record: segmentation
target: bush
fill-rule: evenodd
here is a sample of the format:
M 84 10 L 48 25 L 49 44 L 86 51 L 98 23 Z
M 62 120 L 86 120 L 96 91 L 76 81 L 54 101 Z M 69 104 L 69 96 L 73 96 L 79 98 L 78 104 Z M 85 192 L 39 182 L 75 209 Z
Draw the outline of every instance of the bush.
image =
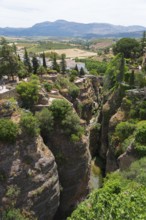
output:
M 72 113 L 71 113 L 67 115 L 66 116 L 62 121 L 61 124 L 64 129 L 65 133 L 71 135 L 73 134 L 79 137 L 83 134 L 83 129 L 80 124 L 80 120 L 78 116 L 76 114 Z
M 116 219 L 114 220 L 123 220 L 146 219 L 146 214 L 145 210 L 146 202 L 146 188 L 140 184 L 130 181 L 129 181 L 125 179 L 119 174 L 113 173 L 115 174 L 110 175 L 106 180 L 103 187 L 101 189 L 95 190 L 89 195 L 89 198 L 79 205 L 76 210 L 72 213 L 71 217 L 66 218 L 69 220 L 91 220 L 95 219 L 110 220 Z
M 2 219 L 5 220 L 30 220 L 24 216 L 23 215 L 19 209 L 11 208 L 7 209 L 9 210 L 3 212 L 2 215 Z
M 125 176 L 123 177 L 129 179 L 133 181 L 133 180 L 145 186 L 146 186 L 146 171 L 145 173 L 146 167 L 146 157 L 144 157 L 132 163 L 129 169 L 121 173 L 123 174 L 121 175 Z
M 21 116 L 20 125 L 22 133 L 26 134 L 31 137 L 35 137 L 35 136 L 39 135 L 40 130 L 39 127 L 39 122 L 37 118 L 30 113 L 26 113 Z
M 17 85 L 16 89 L 20 97 L 21 103 L 22 101 L 22 106 L 28 109 L 32 107 L 33 107 L 33 105 L 37 104 L 39 97 L 39 85 L 37 79 L 38 78 L 33 77 L 30 82 L 21 82 L 21 83 Z
M 135 125 L 131 123 L 127 122 L 123 122 L 119 123 L 116 127 L 115 131 L 115 135 L 119 137 L 120 141 L 123 141 L 127 138 L 133 133 L 135 129 Z
M 12 143 L 16 141 L 16 138 L 18 134 L 18 125 L 14 124 L 11 120 L 7 119 L 0 119 L 0 141 L 8 142 Z
M 71 137 L 71 141 L 74 142 L 78 142 L 80 140 L 79 136 L 75 135 L 77 134 L 72 134 Z
M 51 107 L 50 105 L 50 109 L 52 112 L 53 116 L 55 120 L 59 120 L 59 121 L 64 119 L 67 114 L 70 114 L 71 110 L 72 112 L 72 107 L 70 103 L 64 99 L 57 99 L 59 100 L 55 99 L 57 100 L 53 100 Z
M 77 98 L 80 92 L 80 91 L 79 87 L 78 87 L 74 85 L 75 86 L 71 86 L 69 89 L 69 96 L 70 94 L 72 98 L 75 99 Z
M 40 126 L 41 132 L 43 134 L 47 134 L 47 135 L 52 131 L 54 123 L 54 120 L 52 112 L 47 109 L 48 108 L 44 108 L 41 112 L 36 113 L 36 117 L 38 118 Z
M 45 82 L 44 85 L 45 90 L 48 92 L 50 92 L 52 89 L 52 85 L 47 82 Z
M 135 136 L 136 143 L 137 142 L 141 144 L 146 145 L 146 121 L 145 121 L 141 123 L 140 123 L 137 128 Z
M 61 128 L 62 129 L 63 127 L 63 131 L 65 135 L 69 135 L 71 138 L 71 135 L 74 140 L 76 139 L 79 140 L 79 139 L 84 132 L 84 130 L 81 126 L 80 123 L 80 119 L 76 113 L 72 111 L 74 110 L 73 109 L 70 103 L 67 101 L 63 99 L 61 100 L 55 100 L 53 101 L 51 106 L 50 107 L 51 112 L 52 110 L 52 115 L 54 119 L 54 125 Z

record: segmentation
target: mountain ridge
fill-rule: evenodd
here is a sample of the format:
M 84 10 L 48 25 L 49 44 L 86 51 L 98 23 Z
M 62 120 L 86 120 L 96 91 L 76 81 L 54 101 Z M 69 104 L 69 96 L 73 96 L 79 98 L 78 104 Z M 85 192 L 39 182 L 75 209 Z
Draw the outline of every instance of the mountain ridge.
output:
M 85 37 L 85 38 L 90 36 L 105 37 L 103 36 L 110 37 L 114 37 L 127 34 L 129 36 L 137 35 L 141 34 L 142 31 L 146 30 L 146 27 L 138 25 L 123 26 L 121 25 L 115 25 L 107 23 L 80 23 L 71 21 L 61 20 L 57 20 L 53 22 L 47 21 L 46 21 L 39 23 L 37 23 L 30 27 L 26 28 L 16 28 L 12 27 L 0 28 L 0 35 L 7 36 L 41 36 L 62 37 Z

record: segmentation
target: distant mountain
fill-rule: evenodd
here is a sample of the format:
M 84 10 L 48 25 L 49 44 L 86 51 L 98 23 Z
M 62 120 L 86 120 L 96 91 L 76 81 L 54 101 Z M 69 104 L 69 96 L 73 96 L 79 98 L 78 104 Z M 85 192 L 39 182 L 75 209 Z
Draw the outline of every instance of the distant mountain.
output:
M 27 28 L 14 28 L 8 27 L 4 28 L 0 28 L 0 35 L 7 36 L 37 36 L 41 36 L 62 37 L 83 37 L 87 38 L 102 37 L 114 37 L 129 36 L 129 37 L 141 35 L 142 31 L 146 30 L 146 27 L 134 25 L 132 26 L 128 26 L 114 25 L 106 23 L 89 23 L 87 24 L 74 22 L 70 22 L 63 20 L 58 20 L 54 22 L 51 22 L 48 21 L 36 24 L 34 26 Z

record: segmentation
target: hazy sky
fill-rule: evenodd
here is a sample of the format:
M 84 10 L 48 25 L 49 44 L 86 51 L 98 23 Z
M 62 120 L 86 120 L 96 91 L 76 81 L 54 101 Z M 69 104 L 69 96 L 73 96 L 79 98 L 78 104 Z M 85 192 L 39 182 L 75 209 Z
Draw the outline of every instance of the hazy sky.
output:
M 81 22 L 85 23 L 96 22 L 104 22 L 113 24 L 128 25 L 141 25 L 146 26 L 146 0 L 0 0 L 0 27 L 4 27 L 8 26 L 15 27 L 28 27 L 33 25 L 33 24 L 45 21 L 54 21 L 60 19 L 64 19 L 64 20 Z

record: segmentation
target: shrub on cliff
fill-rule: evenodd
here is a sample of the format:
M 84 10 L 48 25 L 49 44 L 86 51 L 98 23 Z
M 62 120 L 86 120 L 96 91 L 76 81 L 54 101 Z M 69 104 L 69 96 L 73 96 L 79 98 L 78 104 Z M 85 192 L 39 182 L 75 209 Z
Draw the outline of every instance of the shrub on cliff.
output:
M 78 88 L 76 85 L 74 85 L 70 87 L 69 90 L 69 96 L 70 94 L 72 98 L 75 99 L 77 98 L 80 92 L 79 86 Z
M 146 219 L 146 214 L 145 210 L 146 202 L 146 190 L 145 186 L 142 185 L 125 179 L 120 175 L 115 173 L 115 174 L 110 175 L 106 180 L 103 187 L 100 189 L 96 190 L 92 192 L 87 200 L 79 205 L 77 209 L 72 213 L 71 217 L 67 218 L 69 220 L 91 220 L 95 219 L 110 220 L 114 219 L 119 220 L 128 219 L 126 220 L 139 219 Z
M 16 89 L 20 97 L 21 103 L 22 101 L 22 106 L 28 109 L 32 108 L 34 104 L 37 104 L 39 97 L 39 84 L 37 78 L 34 78 L 34 77 L 28 82 L 21 82 L 21 83 L 17 85 Z
M 50 110 L 51 110 L 54 117 L 54 119 L 58 120 L 59 121 L 64 119 L 67 114 L 70 114 L 71 110 L 72 112 L 72 108 L 71 104 L 64 99 L 58 99 L 57 101 L 57 99 L 53 101 L 51 107 L 50 105 Z
M 29 220 L 29 218 L 25 217 L 21 212 L 19 209 L 11 208 L 10 208 L 6 211 L 2 212 L 2 219 L 5 220 Z
M 146 121 L 142 121 L 144 122 L 140 122 L 140 124 L 138 125 L 136 133 L 135 138 L 136 141 L 141 144 L 145 144 L 146 146 Z
M 80 120 L 78 116 L 76 114 L 70 113 L 72 114 L 66 115 L 66 117 L 62 120 L 61 124 L 64 129 L 65 133 L 69 135 L 71 135 L 71 140 L 73 140 L 74 141 L 78 139 L 79 141 L 79 137 L 83 134 L 84 130 L 81 126 L 80 124 Z
M 22 133 L 27 135 L 31 137 L 34 137 L 38 135 L 40 131 L 39 126 L 39 122 L 37 118 L 30 113 L 26 113 L 21 116 L 20 125 L 21 131 Z
M 0 141 L 13 143 L 13 141 L 14 143 L 18 134 L 18 125 L 14 124 L 11 120 L 7 119 L 0 119 Z
M 133 132 L 135 129 L 135 124 L 134 124 L 127 122 L 123 122 L 119 123 L 116 127 L 115 131 L 115 135 L 119 137 L 120 141 L 122 141 L 129 137 Z
M 135 135 L 135 140 L 134 147 L 136 151 L 140 157 L 146 156 L 146 121 L 140 121 L 142 122 L 138 123 Z
M 63 130 L 64 134 L 69 135 L 73 141 L 77 140 L 76 141 L 80 138 L 84 131 L 80 124 L 80 120 L 77 114 L 73 110 L 73 108 L 69 102 L 64 99 L 60 100 L 55 100 L 53 101 L 51 107 L 50 105 L 50 109 L 52 113 L 54 120 L 54 124 L 61 129 L 63 128 Z
M 52 85 L 50 83 L 46 82 L 43 84 L 43 85 L 46 91 L 49 92 L 52 90 Z
M 54 122 L 53 113 L 49 110 L 47 108 L 43 108 L 42 111 L 41 111 L 37 113 L 36 112 L 36 117 L 38 118 L 40 125 L 41 133 L 44 135 L 48 135 L 53 129 Z

